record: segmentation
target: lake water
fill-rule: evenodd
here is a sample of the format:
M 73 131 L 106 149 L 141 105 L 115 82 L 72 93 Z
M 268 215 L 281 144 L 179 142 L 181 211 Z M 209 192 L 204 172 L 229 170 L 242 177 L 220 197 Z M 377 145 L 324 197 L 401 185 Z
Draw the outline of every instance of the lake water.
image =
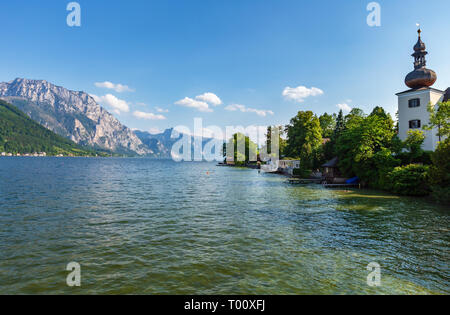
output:
M 314 185 L 303 187 L 286 185 L 284 176 L 260 174 L 255 170 L 221 167 L 208 163 L 180 163 L 145 159 L 25 158 L 0 158 L 0 294 L 134 294 L 399 294 L 450 294 L 449 246 L 450 211 L 422 199 L 407 198 L 367 191 L 330 191 Z M 66 264 L 77 261 L 81 266 L 81 288 L 69 288 L 66 284 Z M 367 264 L 375 262 L 381 266 L 381 287 L 367 286 Z

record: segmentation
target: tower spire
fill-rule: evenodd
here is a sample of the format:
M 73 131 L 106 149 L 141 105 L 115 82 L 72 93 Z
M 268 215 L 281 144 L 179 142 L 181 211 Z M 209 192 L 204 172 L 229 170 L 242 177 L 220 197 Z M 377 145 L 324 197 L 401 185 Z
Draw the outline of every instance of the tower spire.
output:
M 412 55 L 414 58 L 414 71 L 409 74 L 406 78 L 405 82 L 407 86 L 415 89 L 423 87 L 429 87 L 433 85 L 436 81 L 437 77 L 435 72 L 426 68 L 426 57 L 428 54 L 425 43 L 422 41 L 421 36 L 422 31 L 419 24 L 417 24 L 418 28 L 418 40 L 414 47 L 414 52 Z
M 418 40 L 415 46 L 414 47 L 414 52 L 412 56 L 415 58 L 414 64 L 416 70 L 424 67 L 426 67 L 426 60 L 425 56 L 429 53 L 426 50 L 426 46 L 422 40 L 421 38 L 421 34 L 422 32 L 420 28 L 418 30 Z

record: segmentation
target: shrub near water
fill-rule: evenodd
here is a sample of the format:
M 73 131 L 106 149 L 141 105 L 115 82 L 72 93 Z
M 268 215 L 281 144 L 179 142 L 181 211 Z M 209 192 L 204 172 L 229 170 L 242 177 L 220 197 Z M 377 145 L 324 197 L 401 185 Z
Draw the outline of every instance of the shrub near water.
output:
M 432 189 L 432 195 L 436 201 L 447 204 L 450 204 L 450 137 L 444 141 L 440 143 L 436 151 L 432 155 L 433 165 L 430 169 L 429 174 L 429 179 Z
M 430 189 L 427 178 L 427 173 L 429 169 L 429 166 L 417 165 L 412 164 L 407 166 L 397 167 L 391 172 L 387 175 L 390 182 L 389 187 L 394 193 L 402 195 L 415 196 L 424 196 L 429 195 Z
M 298 177 L 305 178 L 309 178 L 311 176 L 312 170 L 303 168 L 299 168 L 301 169 L 294 169 L 293 171 L 293 175 Z

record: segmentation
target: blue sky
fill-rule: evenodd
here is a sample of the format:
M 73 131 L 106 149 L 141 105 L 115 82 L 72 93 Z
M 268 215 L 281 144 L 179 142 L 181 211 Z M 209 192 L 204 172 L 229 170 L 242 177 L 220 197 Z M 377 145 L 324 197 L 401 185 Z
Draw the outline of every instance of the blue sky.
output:
M 161 130 L 178 125 L 192 126 L 194 117 L 202 117 L 205 125 L 255 125 L 285 124 L 300 110 L 312 110 L 319 114 L 338 111 L 338 103 L 370 111 L 375 106 L 381 105 L 392 113 L 396 112 L 396 93 L 407 89 L 403 82 L 405 75 L 413 69 L 412 48 L 417 39 L 415 23 L 420 22 L 429 53 L 427 66 L 437 72 L 438 80 L 434 87 L 444 89 L 450 86 L 450 43 L 448 39 L 450 2 L 446 0 L 423 1 L 413 0 L 378 1 L 381 6 L 381 27 L 369 27 L 366 22 L 368 0 L 327 1 L 277 0 L 110 0 L 78 0 L 81 7 L 81 27 L 68 27 L 66 23 L 68 1 L 16 0 L 3 2 L 0 17 L 2 44 L 0 51 L 0 81 L 9 81 L 17 77 L 46 80 L 73 90 L 82 90 L 97 96 L 100 102 L 127 126 L 144 130 Z M 281 94 L 288 87 L 302 87 L 319 89 L 309 97 L 288 99 Z M 130 87 L 115 90 L 94 85 L 103 81 Z M 216 107 L 210 93 L 214 93 L 222 103 Z

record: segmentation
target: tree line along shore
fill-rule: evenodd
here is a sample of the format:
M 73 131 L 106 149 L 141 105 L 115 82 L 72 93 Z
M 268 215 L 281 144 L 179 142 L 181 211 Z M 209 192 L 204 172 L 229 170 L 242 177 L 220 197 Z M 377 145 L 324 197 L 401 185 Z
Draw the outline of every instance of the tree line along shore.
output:
M 268 126 L 266 146 L 270 152 L 272 128 L 279 128 L 280 156 L 284 159 L 301 160 L 300 168 L 294 171 L 297 175 L 306 179 L 328 161 L 332 160 L 337 161 L 337 171 L 342 176 L 348 178 L 358 177 L 364 187 L 388 191 L 399 195 L 416 196 L 431 196 L 438 202 L 450 205 L 450 102 L 445 102 L 435 106 L 429 106 L 430 123 L 421 129 L 411 129 L 406 140 L 401 141 L 398 135 L 398 123 L 381 107 L 375 107 L 369 115 L 357 108 L 353 109 L 346 115 L 341 111 L 337 114 L 316 115 L 311 111 L 299 111 L 287 126 Z M 440 142 L 435 152 L 422 150 L 425 134 L 423 130 L 437 130 Z M 245 137 L 246 161 L 234 162 L 236 166 L 249 164 L 249 151 L 258 146 L 242 134 L 229 140 L 234 142 L 236 156 L 238 136 Z

